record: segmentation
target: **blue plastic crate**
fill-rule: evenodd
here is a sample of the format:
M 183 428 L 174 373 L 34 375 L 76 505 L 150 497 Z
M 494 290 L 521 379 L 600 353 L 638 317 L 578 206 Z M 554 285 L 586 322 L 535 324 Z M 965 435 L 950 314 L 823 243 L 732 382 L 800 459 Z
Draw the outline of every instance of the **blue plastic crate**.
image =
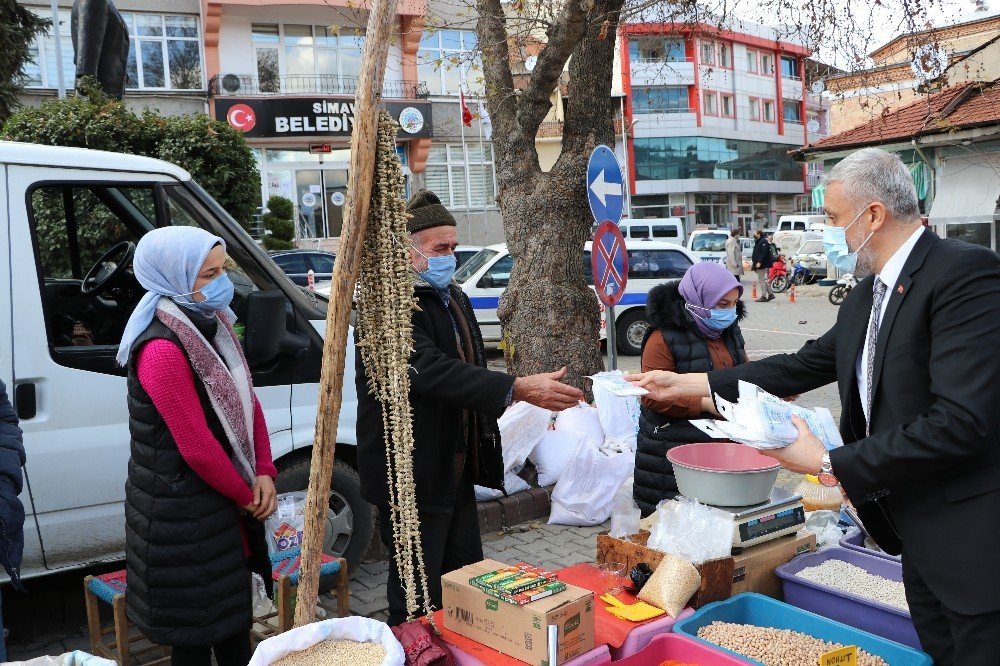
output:
M 927 654 L 874 635 L 755 593 L 743 593 L 724 601 L 707 604 L 690 617 L 674 624 L 674 632 L 700 640 L 697 636 L 698 629 L 715 621 L 745 624 L 797 631 L 828 641 L 849 645 L 855 645 L 869 653 L 881 657 L 891 666 L 932 666 L 932 660 Z M 761 663 L 744 657 L 749 663 Z

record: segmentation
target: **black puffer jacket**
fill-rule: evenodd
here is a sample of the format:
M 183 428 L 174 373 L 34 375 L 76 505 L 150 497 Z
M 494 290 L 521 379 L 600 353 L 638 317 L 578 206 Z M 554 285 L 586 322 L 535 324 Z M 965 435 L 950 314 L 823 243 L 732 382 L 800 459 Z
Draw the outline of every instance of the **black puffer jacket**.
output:
M 460 357 L 455 326 L 451 315 L 440 294 L 432 287 L 421 282 L 414 290 L 420 308 L 413 311 L 413 350 L 410 357 L 410 401 L 413 417 L 415 487 L 418 505 L 429 507 L 453 507 L 456 499 L 455 461 L 458 452 L 467 451 L 467 461 L 478 485 L 498 489 L 503 489 L 503 462 L 497 419 L 504 411 L 515 378 L 505 373 L 488 370 L 480 331 L 467 296 L 453 283 L 449 292 L 452 305 L 460 308 L 468 325 L 474 349 L 468 363 Z M 356 354 L 358 461 L 362 497 L 371 504 L 388 506 L 387 468 L 381 405 L 369 391 L 367 374 L 359 350 Z M 462 412 L 468 415 L 468 440 Z
M 762 236 L 756 240 L 752 253 L 751 266 L 753 270 L 764 269 L 770 268 L 773 263 L 771 252 L 771 244 L 766 236 Z
M 638 432 L 634 485 L 634 497 L 645 517 L 653 512 L 659 501 L 677 496 L 677 488 L 672 466 L 666 457 L 667 451 L 679 444 L 711 440 L 702 431 L 691 425 L 688 419 L 668 417 L 642 405 Z M 650 327 L 643 343 L 644 347 L 652 335 L 661 335 L 675 359 L 678 373 L 707 372 L 713 368 L 707 343 L 684 306 L 685 302 L 678 290 L 678 283 L 668 283 L 656 287 L 649 292 L 646 311 Z M 721 337 L 737 365 L 742 364 L 746 359 L 742 334 L 737 323 L 725 330 Z M 737 304 L 737 322 L 741 321 L 746 315 L 745 305 L 740 300 Z
M 25 453 L 22 434 L 17 416 L 7 396 L 5 385 L 0 380 L 0 565 L 11 578 L 12 585 L 19 590 L 24 590 L 20 580 L 20 568 L 24 546 L 23 528 L 25 517 L 24 507 L 18 497 L 23 487 L 22 467 L 25 463 Z
M 128 398 L 131 451 L 126 488 L 127 596 L 127 615 L 153 643 L 174 646 L 210 646 L 251 628 L 251 590 L 240 526 L 241 512 L 234 502 L 210 487 L 185 462 L 165 422 L 138 379 L 135 360 L 143 345 L 156 338 L 167 338 L 183 349 L 173 332 L 155 319 L 134 344 L 128 370 Z M 231 451 L 227 438 L 200 380 L 194 380 L 210 430 L 226 451 Z M 246 522 L 251 549 L 254 553 L 266 552 L 262 524 L 250 518 Z

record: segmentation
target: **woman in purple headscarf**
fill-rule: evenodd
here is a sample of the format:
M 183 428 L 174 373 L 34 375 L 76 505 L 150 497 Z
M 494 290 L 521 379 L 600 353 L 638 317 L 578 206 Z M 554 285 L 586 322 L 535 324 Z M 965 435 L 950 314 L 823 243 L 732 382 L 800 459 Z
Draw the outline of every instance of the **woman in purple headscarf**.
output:
M 664 370 L 679 372 L 702 372 L 741 364 L 747 361 L 743 338 L 738 323 L 747 313 L 741 298 L 744 288 L 722 264 L 703 262 L 690 267 L 681 281 L 659 285 L 648 292 L 646 316 L 651 326 L 642 342 L 641 371 Z M 677 496 L 677 487 L 671 463 L 666 458 L 667 450 L 681 444 L 708 441 L 707 435 L 689 423 L 689 419 L 708 417 L 708 398 L 686 398 L 666 403 L 642 397 L 634 482 L 634 496 L 644 516 L 652 513 L 659 501 Z

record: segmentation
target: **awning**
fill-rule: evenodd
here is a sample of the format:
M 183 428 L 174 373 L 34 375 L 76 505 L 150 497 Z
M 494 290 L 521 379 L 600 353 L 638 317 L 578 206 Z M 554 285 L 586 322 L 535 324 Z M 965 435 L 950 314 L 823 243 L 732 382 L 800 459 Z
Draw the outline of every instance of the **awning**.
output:
M 985 156 L 949 158 L 938 171 L 938 179 L 934 199 L 929 216 L 930 224 L 963 224 L 992 222 L 997 215 L 998 199 L 1000 195 L 1000 175 L 995 167 L 990 164 Z
M 930 171 L 924 162 L 920 161 L 907 165 L 915 187 L 917 195 L 920 200 L 924 200 L 927 196 L 930 178 Z
M 812 199 L 812 209 L 818 211 L 823 209 L 824 198 L 826 186 L 825 183 L 821 183 L 812 189 L 811 195 Z

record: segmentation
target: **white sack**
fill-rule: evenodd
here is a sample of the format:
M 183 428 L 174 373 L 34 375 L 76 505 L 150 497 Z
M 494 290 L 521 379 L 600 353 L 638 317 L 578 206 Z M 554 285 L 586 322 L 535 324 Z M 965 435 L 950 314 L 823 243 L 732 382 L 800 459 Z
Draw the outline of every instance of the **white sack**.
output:
M 582 435 L 595 444 L 600 445 L 606 438 L 596 409 L 582 402 L 574 407 L 562 411 L 558 413 L 555 426 L 555 431 Z
M 403 648 L 385 623 L 362 617 L 353 616 L 345 618 L 336 618 L 308 624 L 267 639 L 258 644 L 248 666 L 266 666 L 292 652 L 306 649 L 324 640 L 331 639 L 343 639 L 381 644 L 387 652 L 381 666 L 404 666 L 405 658 Z
M 608 456 L 591 442 L 583 440 L 579 444 L 572 458 L 552 492 L 550 517 L 548 523 L 579 526 L 589 526 L 601 524 L 610 518 L 612 508 L 612 499 L 616 491 L 625 479 L 632 475 L 634 468 L 634 454 L 627 451 Z
M 528 457 L 537 470 L 538 478 L 538 485 L 543 487 L 557 483 L 572 458 L 577 447 L 584 438 L 582 434 L 557 431 L 547 431 L 532 453 Z

